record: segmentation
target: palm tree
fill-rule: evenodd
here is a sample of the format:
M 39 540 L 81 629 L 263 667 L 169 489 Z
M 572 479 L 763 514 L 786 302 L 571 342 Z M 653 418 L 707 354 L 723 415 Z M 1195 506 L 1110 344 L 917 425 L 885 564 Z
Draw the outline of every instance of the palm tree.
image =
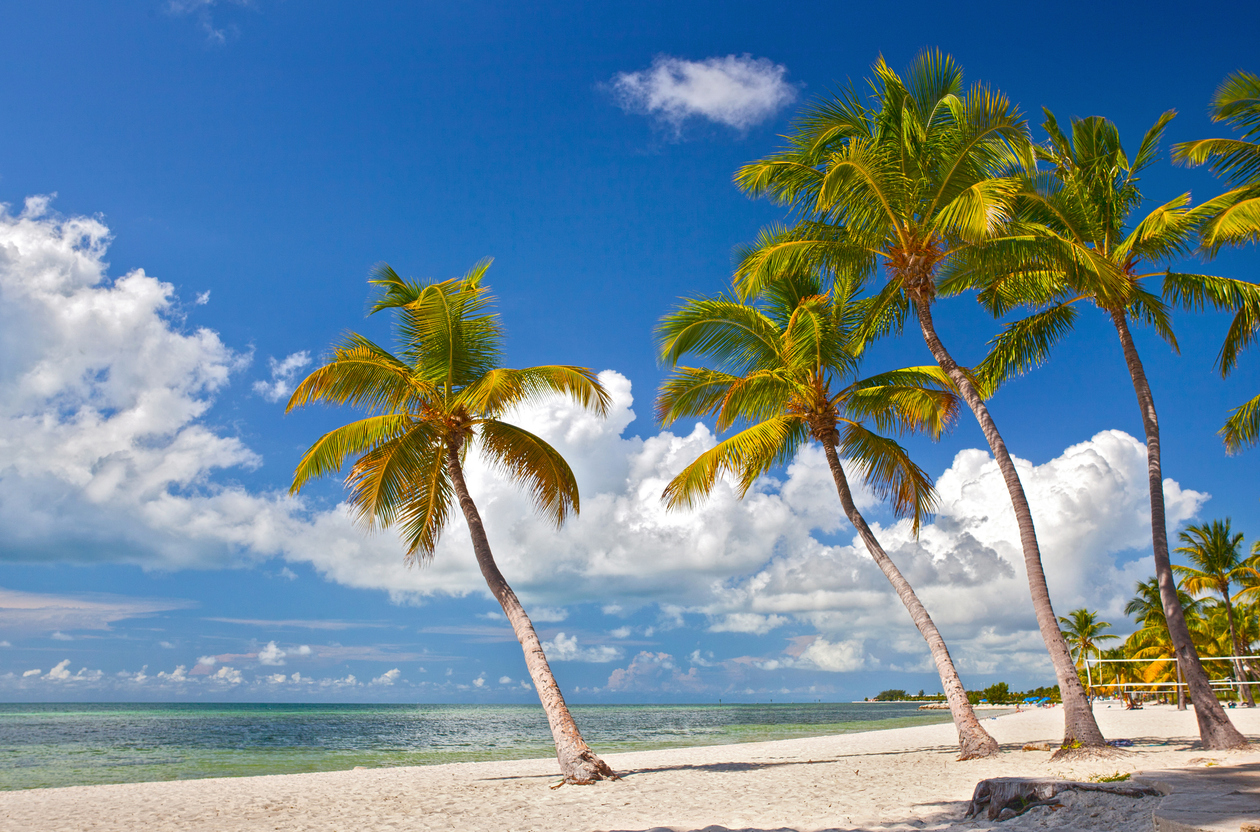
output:
M 1209 524 L 1189 525 L 1179 536 L 1184 545 L 1177 548 L 1177 552 L 1186 556 L 1194 566 L 1173 565 L 1173 570 L 1180 575 L 1187 591 L 1195 594 L 1220 593 L 1225 610 L 1230 644 L 1234 656 L 1247 655 L 1236 624 L 1231 593 L 1231 584 L 1246 573 L 1240 550 L 1244 535 L 1232 533 L 1230 518 L 1223 521 L 1215 520 Z M 1235 659 L 1234 663 L 1240 682 L 1249 681 L 1250 668 L 1244 660 Z M 1249 685 L 1241 685 L 1247 707 L 1256 707 Z
M 388 265 L 376 268 L 372 281 L 382 292 L 370 311 L 395 310 L 400 348 L 397 356 L 360 335 L 351 334 L 335 347 L 329 362 L 313 371 L 296 389 L 287 405 L 289 410 L 316 402 L 361 407 L 371 415 L 323 435 L 303 456 L 296 469 L 291 491 L 296 493 L 311 480 L 338 472 L 350 457 L 357 457 L 346 479 L 351 507 L 367 528 L 397 526 L 406 544 L 406 562 L 423 564 L 430 560 L 451 512 L 453 495 L 467 522 L 480 571 L 515 631 L 550 725 L 565 782 L 582 784 L 617 776 L 586 744 L 569 712 L 528 615 L 496 565 L 481 518 L 468 490 L 463 467 L 467 452 L 475 446 L 495 468 L 530 489 L 537 509 L 559 526 L 579 505 L 577 486 L 569 466 L 557 451 L 540 438 L 498 418 L 511 408 L 553 394 L 565 395 L 603 415 L 609 397 L 589 369 L 569 366 L 542 366 L 516 370 L 501 367 L 503 331 L 491 307 L 493 299 L 481 281 L 491 261 L 485 259 L 462 278 L 425 284 L 403 281 Z
M 806 111 L 783 150 L 740 169 L 735 182 L 750 195 L 766 196 L 789 207 L 797 217 L 794 226 L 770 228 L 743 256 L 735 277 L 741 296 L 754 296 L 786 270 L 801 269 L 873 275 L 881 264 L 887 281 L 866 303 L 867 319 L 862 341 L 899 330 L 913 311 L 928 349 L 977 418 L 1003 478 L 1015 513 L 1034 610 L 1060 686 L 1065 710 L 1065 748 L 1106 748 L 1051 605 L 1030 507 L 1011 456 L 970 374 L 956 362 L 939 337 L 932 317 L 940 268 L 959 252 L 1002 233 L 1020 182 L 1010 171 L 1033 164 L 1026 122 L 1005 96 L 979 83 L 964 91 L 961 70 L 949 56 L 927 51 L 916 59 L 904 80 L 881 59 L 875 65 L 874 95 L 868 105 L 851 86 Z
M 1210 110 L 1213 121 L 1226 123 L 1242 133 L 1242 139 L 1206 139 L 1183 143 L 1174 147 L 1173 160 L 1195 166 L 1205 163 L 1230 185 L 1230 190 L 1205 205 L 1210 211 L 1210 219 L 1202 226 L 1201 251 L 1211 257 L 1224 245 L 1237 246 L 1260 241 L 1260 140 L 1260 76 L 1241 70 L 1228 77 L 1215 93 Z M 1260 339 L 1260 302 L 1253 299 L 1239 307 L 1225 291 L 1186 295 L 1184 302 L 1189 306 L 1208 304 L 1221 308 L 1237 308 L 1218 358 L 1218 368 L 1224 378 L 1233 369 L 1239 352 Z M 1260 394 L 1232 410 L 1221 432 L 1228 452 L 1235 453 L 1260 441 Z
M 1059 618 L 1062 630 L 1072 650 L 1078 666 L 1083 668 L 1092 650 L 1096 659 L 1102 659 L 1099 642 L 1118 639 L 1117 635 L 1104 632 L 1113 626 L 1107 622 L 1098 620 L 1097 614 L 1083 607 L 1069 612 L 1068 616 Z
M 734 474 L 743 493 L 774 465 L 788 462 L 802 444 L 812 438 L 823 446 L 843 510 L 909 612 L 932 653 L 959 736 L 961 760 L 996 755 L 999 746 L 977 721 L 943 638 L 907 580 L 886 553 L 854 503 L 839 452 L 843 452 L 875 492 L 891 500 L 897 513 L 913 517 L 914 531 L 935 502 L 930 480 L 896 441 L 866 428 L 868 422 L 881 431 L 925 431 L 937 438 L 956 412 L 957 402 L 947 378 L 936 368 L 913 367 L 856 379 L 861 343 L 854 340 L 861 313 L 853 298 L 854 285 L 836 282 L 826 295 L 814 274 L 788 274 L 765 290 L 760 307 L 725 297 L 690 300 L 662 320 L 658 329 L 661 357 L 673 367 L 688 353 L 712 360 L 717 367 L 681 367 L 663 384 L 657 405 L 657 417 L 666 425 L 680 418 L 712 415 L 723 432 L 740 422 L 747 426 L 704 453 L 669 483 L 662 498 L 672 507 L 690 506 L 712 490 L 720 473 Z
M 1130 658 L 1151 660 L 1150 664 L 1138 668 L 1145 683 L 1157 682 L 1182 683 L 1175 659 L 1169 660 L 1169 656 L 1175 656 L 1175 650 L 1167 625 L 1158 578 L 1152 577 L 1138 583 L 1136 595 L 1125 605 L 1124 612 L 1143 626 L 1125 639 L 1124 648 Z M 1179 586 L 1177 590 L 1180 605 L 1197 653 L 1203 658 L 1209 641 L 1206 635 L 1201 615 L 1201 603 Z M 1178 708 L 1185 709 L 1184 690 L 1178 686 Z
M 1130 217 L 1144 200 L 1138 186 L 1141 172 L 1157 158 L 1160 137 L 1175 113 L 1165 112 L 1146 133 L 1132 160 L 1125 152 L 1115 125 L 1102 117 L 1072 119 L 1069 137 L 1048 109 L 1044 126 L 1050 141 L 1036 148 L 1037 159 L 1050 165 L 1049 173 L 1023 175 L 1016 218 L 1006 235 L 970 250 L 953 262 L 942 289 L 949 294 L 979 288 L 978 299 L 998 318 L 1018 306 L 1034 307 L 1035 314 L 1008 325 L 992 343 L 990 354 L 975 372 L 987 389 L 1044 362 L 1052 348 L 1074 328 L 1081 306 L 1091 305 L 1103 313 L 1116 331 L 1135 393 L 1146 438 L 1153 555 L 1171 637 L 1194 702 L 1202 740 L 1210 748 L 1237 747 L 1246 742 L 1217 704 L 1179 606 L 1169 553 L 1163 485 L 1161 440 L 1154 398 L 1130 327 L 1146 323 L 1176 349 L 1166 304 L 1146 284 L 1161 278 L 1164 293 L 1180 297 L 1254 292 L 1258 288 L 1242 281 L 1206 275 L 1174 273 L 1162 262 L 1192 250 L 1203 210 L 1189 208 L 1190 194 L 1183 194 L 1138 219 Z

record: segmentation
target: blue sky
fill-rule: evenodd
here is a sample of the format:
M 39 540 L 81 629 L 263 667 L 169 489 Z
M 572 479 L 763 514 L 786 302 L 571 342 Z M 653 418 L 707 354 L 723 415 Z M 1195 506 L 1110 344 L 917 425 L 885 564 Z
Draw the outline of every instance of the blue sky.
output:
M 951 51 L 969 74 L 1007 91 L 1039 125 L 1040 111 L 1112 117 L 1132 145 L 1164 109 L 1177 108 L 1168 142 L 1222 133 L 1205 116 L 1211 92 L 1230 71 L 1260 68 L 1259 9 L 1243 3 L 1055 7 L 797 4 L 771 12 L 762 4 L 468 4 L 157 0 L 107 4 L 57 1 L 13 6 L 1 36 L 0 202 L 8 203 L 0 261 L 0 393 L 0 699 L 534 701 L 515 640 L 480 585 L 460 522 L 452 526 L 431 568 L 407 570 L 391 535 L 363 536 L 345 520 L 336 481 L 311 489 L 300 503 L 282 497 L 301 450 L 349 414 L 316 410 L 284 416 L 283 394 L 343 330 L 388 338 L 387 322 L 365 319 L 368 269 L 384 260 L 411 277 L 452 277 L 489 255 L 513 365 L 571 362 L 602 370 L 616 401 L 602 423 L 560 405 L 518 415 L 566 452 L 580 478 L 584 515 L 557 535 L 531 519 L 526 499 L 481 470 L 470 475 L 505 573 L 533 611 L 561 682 L 575 701 L 853 699 L 890 687 L 939 687 L 916 632 L 839 517 L 820 456 L 808 453 L 741 504 L 725 489 L 696 514 L 666 514 L 654 500 L 667 477 L 713 440 L 706 427 L 653 425 L 649 403 L 662 374 L 652 355 L 651 327 L 679 296 L 721 291 L 730 275 L 732 250 L 781 212 L 742 196 L 730 182 L 735 168 L 774 149 L 797 107 L 849 78 L 860 82 L 879 53 L 900 67 L 926 46 Z M 1046 368 L 1009 386 L 991 405 L 1014 453 L 1034 466 L 1026 476 L 1060 613 L 1085 603 L 1117 624 L 1134 581 L 1150 574 L 1140 422 L 1113 333 L 1088 319 Z M 1046 684 L 1051 678 L 1028 606 L 1010 521 L 976 428 L 965 418 L 941 444 L 908 443 L 942 490 L 942 514 L 917 543 L 868 494 L 861 498 L 953 646 L 967 683 Z M 1228 408 L 1253 395 L 1260 375 L 1253 355 L 1225 382 L 1211 371 L 1225 319 L 1179 315 L 1180 356 L 1146 333 L 1138 336 L 1161 410 L 1171 519 L 1180 524 L 1229 515 L 1250 541 L 1259 538 L 1257 451 L 1227 458 L 1215 434 Z M 996 327 L 971 301 L 944 302 L 938 321 L 956 355 L 977 361 Z M 1219 192 L 1211 176 L 1163 162 L 1142 181 L 1151 200 Z M 872 362 L 927 362 L 917 338 L 879 346 Z M 1258 251 L 1225 253 L 1210 269 L 1255 280 Z

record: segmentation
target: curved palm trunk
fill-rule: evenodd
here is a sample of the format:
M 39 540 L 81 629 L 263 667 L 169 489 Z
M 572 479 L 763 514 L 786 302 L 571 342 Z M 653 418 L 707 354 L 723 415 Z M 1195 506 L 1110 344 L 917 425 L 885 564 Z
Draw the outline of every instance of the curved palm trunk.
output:
M 1030 508 L 1016 469 L 1003 440 L 982 400 L 971 382 L 942 344 L 934 328 L 929 301 L 915 296 L 914 301 L 924 340 L 938 364 L 955 383 L 980 425 L 1004 479 L 1016 517 L 1033 606 L 1041 634 L 1050 656 L 1059 686 L 1065 713 L 1064 750 L 1078 747 L 1105 748 L 1106 742 L 1097 724 L 1067 644 L 1059 628 L 1049 595 Z
M 954 666 L 946 645 L 934 623 L 909 584 L 879 543 L 856 507 L 834 445 L 825 441 L 823 445 L 845 514 L 858 531 L 872 557 L 897 593 L 929 647 L 939 674 L 954 723 L 959 735 L 960 761 L 995 755 L 999 750 L 998 744 L 984 729 L 976 717 Z
M 1110 316 L 1120 339 L 1125 360 L 1137 397 L 1147 442 L 1153 552 L 1157 580 L 1169 634 L 1193 703 L 1202 741 L 1205 748 L 1217 750 L 1245 747 L 1248 741 L 1231 723 L 1216 697 L 1192 640 L 1178 596 L 1176 582 L 1172 572 L 1168 545 L 1162 474 L 1161 449 L 1158 419 L 1152 395 L 1143 365 L 1137 352 L 1124 313 L 1112 311 Z
M 503 577 L 493 558 L 479 513 L 468 491 L 456 449 L 448 447 L 446 463 L 460 506 L 468 524 L 478 565 L 492 593 L 501 605 L 522 647 L 527 667 L 538 693 L 552 732 L 558 759 L 565 783 L 585 785 L 601 779 L 619 779 L 609 766 L 593 752 L 583 739 L 549 667 L 544 651 L 530 620 L 515 594 Z

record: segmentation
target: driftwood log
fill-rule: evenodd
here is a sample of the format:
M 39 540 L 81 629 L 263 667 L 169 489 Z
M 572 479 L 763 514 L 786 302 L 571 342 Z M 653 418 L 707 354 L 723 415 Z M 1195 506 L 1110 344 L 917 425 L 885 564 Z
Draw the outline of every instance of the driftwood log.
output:
M 1047 778 L 1029 778 L 1005 777 L 982 780 L 977 785 L 966 815 L 968 819 L 978 817 L 982 811 L 986 813 L 987 819 L 1003 821 L 1019 815 L 1036 806 L 1058 805 L 1056 796 L 1065 791 L 1089 791 L 1102 792 L 1137 798 L 1162 795 L 1157 789 L 1122 782 L 1104 783 L 1059 780 Z

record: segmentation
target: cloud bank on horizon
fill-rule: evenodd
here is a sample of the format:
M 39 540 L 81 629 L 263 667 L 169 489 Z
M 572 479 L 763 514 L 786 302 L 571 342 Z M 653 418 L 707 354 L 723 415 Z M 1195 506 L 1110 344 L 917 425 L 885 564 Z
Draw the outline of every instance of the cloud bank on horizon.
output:
M 99 219 L 57 216 L 45 198 L 30 198 L 21 212 L 0 214 L 0 541 L 0 560 L 9 562 L 124 563 L 165 570 L 241 567 L 276 559 L 309 565 L 338 585 L 387 592 L 397 603 L 435 595 L 485 594 L 463 523 L 451 522 L 430 567 L 407 569 L 395 534 L 363 535 L 342 505 L 323 511 L 282 492 L 289 472 L 276 472 L 276 492 L 254 491 L 218 478 L 222 472 L 264 465 L 243 442 L 204 421 L 217 396 L 250 365 L 250 355 L 227 346 L 213 330 L 184 328 L 174 287 L 138 270 L 110 279 L 105 258 L 110 232 Z M 473 459 L 467 473 L 504 574 L 543 620 L 564 621 L 568 605 L 602 604 L 607 630 L 565 629 L 548 642 L 554 660 L 612 665 L 603 690 L 691 691 L 698 685 L 733 684 L 753 669 L 930 670 L 930 657 L 894 595 L 842 516 L 821 450 L 805 447 L 778 479 L 764 478 L 742 501 L 726 482 L 695 512 L 669 512 L 659 499 L 667 481 L 716 439 L 703 423 L 688 432 L 627 433 L 635 418 L 630 380 L 607 369 L 599 374 L 613 400 L 606 420 L 560 399 L 507 417 L 553 443 L 574 468 L 583 496 L 581 515 L 558 531 L 534 515 L 529 497 Z M 999 472 L 986 451 L 966 448 L 938 478 L 939 512 L 914 538 L 908 521 L 891 521 L 868 490 L 857 490 L 858 506 L 872 512 L 873 527 L 943 629 L 962 669 L 985 673 L 1015 661 L 1033 669 L 1047 664 L 1029 605 L 1023 565 L 1016 530 Z M 1145 448 L 1121 430 L 1100 432 L 1041 465 L 1017 461 L 1037 522 L 1052 595 L 1061 612 L 1085 604 L 1118 621 L 1135 582 L 1149 573 Z M 277 665 L 320 653 L 271 641 L 235 659 L 259 671 L 251 680 L 226 662 L 106 679 L 100 671 L 34 668 L 11 684 L 215 685 L 286 685 L 293 689 L 402 686 L 400 671 L 365 682 L 273 672 Z M 686 627 L 763 636 L 790 624 L 810 629 L 774 655 L 719 657 L 696 650 L 689 658 L 632 646 L 641 635 L 625 622 L 633 611 L 655 610 L 655 631 Z M 147 599 L 99 599 L 93 604 L 11 591 L 0 595 L 0 620 L 55 632 L 95 627 L 179 605 Z M 1193 518 L 1208 496 L 1165 481 L 1170 526 Z M 291 381 L 306 352 L 273 363 L 260 391 Z
M 628 112 L 648 115 L 667 125 L 678 135 L 686 122 L 697 118 L 743 131 L 769 119 L 797 98 L 797 88 L 786 81 L 787 68 L 764 58 L 754 58 L 746 54 L 741 56 L 731 55 L 695 61 L 669 56 L 657 56 L 646 70 L 619 73 L 611 80 L 611 89 L 619 105 Z

